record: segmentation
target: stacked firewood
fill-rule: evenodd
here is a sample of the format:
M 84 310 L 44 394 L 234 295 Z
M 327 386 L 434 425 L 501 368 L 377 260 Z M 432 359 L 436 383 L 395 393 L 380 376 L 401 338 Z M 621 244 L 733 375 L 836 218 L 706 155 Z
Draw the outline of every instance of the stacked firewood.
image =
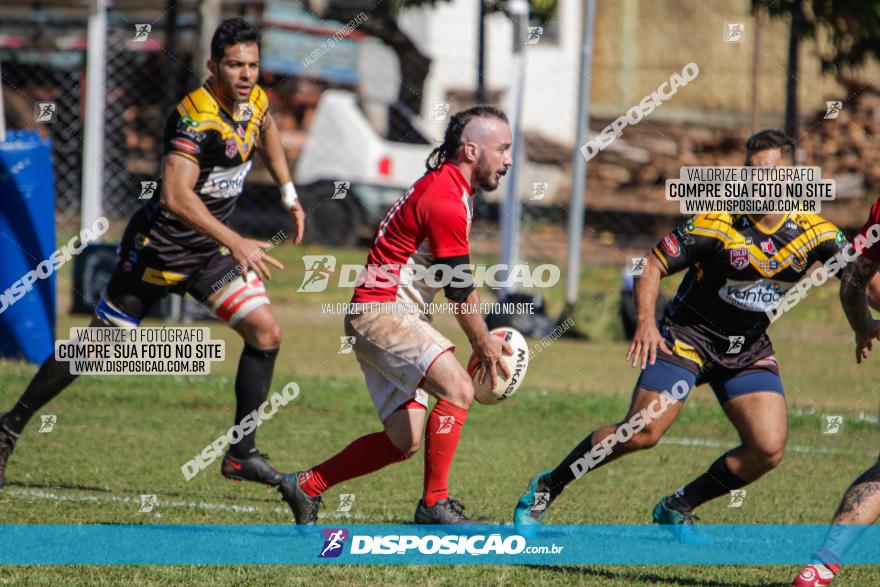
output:
M 663 196 L 665 180 L 678 177 L 682 165 L 742 165 L 744 144 L 751 132 L 747 129 L 728 129 L 648 121 L 625 129 L 624 133 L 588 163 L 587 207 L 625 211 L 637 207 L 643 213 L 669 213 L 673 206 Z M 826 118 L 829 109 L 817 110 L 802 118 L 799 141 L 799 164 L 821 167 L 823 177 L 837 180 L 838 201 L 833 207 L 864 206 L 880 194 L 880 89 L 864 83 L 846 81 L 846 96 L 827 99 L 843 102 L 835 118 Z M 526 133 L 528 160 L 546 164 L 554 160 L 569 172 L 572 153 L 561 146 Z M 570 183 L 554 191 L 547 203 L 567 201 Z M 610 121 L 598 120 L 591 125 L 593 134 L 600 132 Z

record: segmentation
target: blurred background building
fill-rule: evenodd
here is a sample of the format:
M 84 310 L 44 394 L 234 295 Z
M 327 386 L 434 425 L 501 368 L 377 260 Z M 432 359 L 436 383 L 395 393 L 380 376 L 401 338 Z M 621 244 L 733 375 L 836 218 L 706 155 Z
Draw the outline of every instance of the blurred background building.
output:
M 311 242 L 351 245 L 368 236 L 385 207 L 420 174 L 424 157 L 441 139 L 449 114 L 481 100 L 510 109 L 514 33 L 506 2 L 459 0 L 365 2 L 354 0 L 116 0 L 109 5 L 106 57 L 104 209 L 122 219 L 137 209 L 141 182 L 157 179 L 163 119 L 177 100 L 204 80 L 210 32 L 221 18 L 242 15 L 263 28 L 262 79 L 276 116 L 298 188 L 312 210 Z M 740 164 L 744 141 L 755 128 L 786 126 L 792 16 L 772 14 L 750 0 L 599 0 L 596 13 L 590 125 L 594 133 L 625 112 L 690 61 L 699 64 L 700 76 L 589 162 L 585 194 L 587 243 L 623 248 L 644 246 L 679 219 L 677 210 L 664 200 L 662 185 L 685 164 Z M 6 0 L 0 22 L 0 60 L 7 128 L 35 128 L 53 139 L 58 227 L 65 232 L 78 228 L 82 190 L 83 124 L 88 19 L 94 1 Z M 575 138 L 583 2 L 579 0 L 532 0 L 531 34 L 526 45 L 523 121 L 527 157 L 519 170 L 519 194 L 524 203 L 525 243 L 539 248 L 560 242 L 568 205 Z M 880 183 L 878 65 L 870 58 L 854 67 L 823 71 L 822 60 L 843 41 L 817 26 L 797 46 L 798 136 L 802 159 L 837 179 L 840 199 L 822 213 L 849 229 L 859 224 Z M 254 234 L 272 234 L 284 217 L 267 173 L 257 167 L 251 177 L 235 223 Z M 486 223 L 487 242 L 495 242 L 500 191 L 480 198 L 477 217 Z M 57 119 L 49 125 L 34 121 L 34 107 L 38 102 L 57 102 Z M 332 200 L 337 181 L 350 182 L 350 199 Z M 809 12 L 815 2 L 804 2 L 803 22 L 818 22 L 823 15 Z M 843 102 L 837 118 L 826 118 L 828 101 Z M 867 24 L 877 19 L 874 2 L 864 2 Z M 150 24 L 146 38 L 136 38 L 136 25 Z

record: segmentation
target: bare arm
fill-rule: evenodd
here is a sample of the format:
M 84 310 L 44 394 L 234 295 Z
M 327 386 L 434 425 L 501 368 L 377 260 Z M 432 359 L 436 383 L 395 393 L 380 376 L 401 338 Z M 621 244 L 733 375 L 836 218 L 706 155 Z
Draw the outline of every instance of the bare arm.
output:
M 654 255 L 649 253 L 647 257 L 647 262 L 643 273 L 635 282 L 634 296 L 636 305 L 637 317 L 636 331 L 626 357 L 626 361 L 632 361 L 633 368 L 640 365 L 643 370 L 649 362 L 652 366 L 656 360 L 657 346 L 661 347 L 666 352 L 670 352 L 657 327 L 655 311 L 659 290 L 661 278 L 666 276 L 666 272 Z
M 209 236 L 219 243 L 231 247 L 239 235 L 214 217 L 194 190 L 199 174 L 199 166 L 195 162 L 183 157 L 171 154 L 163 158 L 162 186 L 160 202 L 162 206 L 199 231 Z
M 873 338 L 880 338 L 880 324 L 872 318 L 868 306 L 868 284 L 872 283 L 872 288 L 876 287 L 874 278 L 880 264 L 860 255 L 854 262 L 846 266 L 841 273 L 840 300 L 849 323 L 855 334 L 856 342 L 856 358 L 858 363 L 867 358 L 873 346 Z
M 278 128 L 271 114 L 267 113 L 266 120 L 261 131 L 260 140 L 260 148 L 258 152 L 276 184 L 280 186 L 291 180 L 287 161 L 284 153 Z
M 291 181 L 287 160 L 283 148 L 278 128 L 271 114 L 267 112 L 267 117 L 261 132 L 261 142 L 258 152 L 278 187 L 283 186 Z M 294 244 L 300 244 L 303 238 L 305 214 L 299 201 L 290 209 L 296 232 L 294 239 Z
M 512 349 L 499 337 L 491 335 L 483 317 L 479 312 L 479 296 L 477 290 L 472 290 L 464 302 L 457 305 L 455 316 L 460 326 L 467 336 L 469 341 L 483 368 L 483 372 L 480 378 L 481 383 L 485 381 L 485 377 L 488 372 L 493 389 L 497 384 L 499 367 L 505 378 L 510 378 L 510 371 L 502 360 L 502 354 L 512 355 Z
M 161 205 L 189 225 L 229 248 L 234 257 L 245 270 L 250 267 L 265 277 L 271 278 L 271 274 L 265 266 L 263 260 L 279 268 L 283 268 L 280 262 L 263 252 L 262 248 L 267 247 L 266 243 L 243 237 L 215 218 L 194 190 L 199 174 L 199 166 L 193 161 L 181 156 L 169 154 L 163 160 Z

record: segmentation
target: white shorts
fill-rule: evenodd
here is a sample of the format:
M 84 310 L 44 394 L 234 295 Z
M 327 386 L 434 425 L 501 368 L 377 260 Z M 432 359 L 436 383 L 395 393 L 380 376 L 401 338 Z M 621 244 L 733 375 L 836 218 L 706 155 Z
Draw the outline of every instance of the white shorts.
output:
M 446 351 L 454 348 L 454 344 L 436 330 L 426 321 L 413 314 L 377 313 L 345 315 L 344 324 L 346 336 L 354 337 L 353 349 L 365 377 L 366 384 L 381 421 L 385 421 L 399 406 L 413 399 L 424 406 L 428 407 L 428 394 L 420 386 L 428 370 L 439 355 Z

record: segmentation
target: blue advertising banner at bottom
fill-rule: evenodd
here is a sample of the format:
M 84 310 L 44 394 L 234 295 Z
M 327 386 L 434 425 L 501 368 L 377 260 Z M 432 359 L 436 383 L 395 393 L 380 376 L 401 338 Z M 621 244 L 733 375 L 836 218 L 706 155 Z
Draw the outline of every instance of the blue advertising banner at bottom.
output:
M 732 565 L 803 564 L 831 530 L 834 544 L 851 546 L 842 561 L 847 564 L 880 565 L 880 526 L 776 525 L 699 525 L 699 532 L 707 544 L 682 544 L 664 527 L 647 525 L 547 525 L 536 536 L 522 537 L 512 525 L 424 526 L 399 525 L 296 526 L 287 525 L 0 525 L 0 564 L 412 564 L 526 564 L 530 565 L 623 564 L 725 564 Z

